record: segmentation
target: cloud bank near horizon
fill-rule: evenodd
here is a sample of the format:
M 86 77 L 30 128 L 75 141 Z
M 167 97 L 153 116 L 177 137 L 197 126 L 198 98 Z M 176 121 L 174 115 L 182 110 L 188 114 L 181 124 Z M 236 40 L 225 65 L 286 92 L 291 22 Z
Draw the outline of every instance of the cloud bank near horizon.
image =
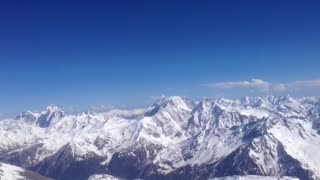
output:
M 267 93 L 276 92 L 280 93 L 281 92 L 287 92 L 291 90 L 313 89 L 320 89 L 320 80 L 314 79 L 316 80 L 303 80 L 290 82 L 282 83 L 273 83 L 260 79 L 258 79 L 254 78 L 250 80 L 238 81 L 230 81 L 211 83 L 206 84 L 205 86 L 216 89 L 228 89 L 241 88 L 245 88 L 253 90 L 258 90 L 263 93 Z

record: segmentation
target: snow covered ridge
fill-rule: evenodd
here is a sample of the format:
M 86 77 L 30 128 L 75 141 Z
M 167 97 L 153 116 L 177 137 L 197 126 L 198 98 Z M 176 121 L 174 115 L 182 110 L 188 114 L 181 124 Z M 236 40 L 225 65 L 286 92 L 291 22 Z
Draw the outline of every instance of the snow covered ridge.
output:
M 24 180 L 28 179 L 33 180 L 49 180 L 49 178 L 46 178 L 42 176 L 36 174 L 30 171 L 25 170 L 22 168 L 8 164 L 0 163 L 0 180 Z
M 97 175 L 99 174 L 90 176 L 88 180 L 123 180 L 125 179 L 121 179 L 110 175 L 104 174 L 99 175 L 101 174 Z
M 232 176 L 216 178 L 210 179 L 211 180 L 298 180 L 298 178 L 286 177 L 279 177 L 263 176 L 250 175 L 246 175 L 244 176 Z
M 303 180 L 320 179 L 320 103 L 320 98 L 312 97 L 296 99 L 288 96 L 282 97 L 246 97 L 238 100 L 220 99 L 214 100 L 206 98 L 198 102 L 185 98 L 176 96 L 161 99 L 148 108 L 130 111 L 114 110 L 102 113 L 67 114 L 62 107 L 50 106 L 44 111 L 38 113 L 27 111 L 23 112 L 14 119 L 0 120 L 0 162 L 16 165 L 54 179 L 87 179 L 94 174 L 109 174 L 115 177 L 127 179 L 207 179 L 226 176 L 254 174 L 264 176 L 280 177 L 285 176 L 296 177 Z
M 216 178 L 208 179 L 211 180 L 299 180 L 298 178 L 288 177 L 287 176 L 281 177 L 264 176 L 250 175 L 246 175 L 242 176 L 229 176 Z M 88 180 L 122 180 L 124 179 L 118 178 L 110 175 L 104 174 L 100 174 L 102 175 L 94 175 L 90 176 Z

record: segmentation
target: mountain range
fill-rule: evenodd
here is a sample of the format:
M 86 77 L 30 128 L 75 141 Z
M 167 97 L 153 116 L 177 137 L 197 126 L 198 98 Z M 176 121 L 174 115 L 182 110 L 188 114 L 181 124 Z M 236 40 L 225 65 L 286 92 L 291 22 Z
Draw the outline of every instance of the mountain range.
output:
M 272 96 L 262 97 L 249 97 L 233 100 L 223 98 L 215 99 L 205 98 L 199 101 L 177 96 L 161 98 L 148 108 L 131 110 L 113 110 L 106 112 L 90 112 L 75 114 L 67 114 L 62 107 L 50 105 L 42 112 L 26 111 L 11 119 L 0 120 L 0 176 L 6 177 L 3 169 L 16 169 L 17 174 L 21 177 L 21 172 L 29 172 L 34 179 L 48 178 L 63 180 L 106 179 L 110 178 L 121 179 L 181 179 L 185 180 L 222 178 L 229 179 L 240 177 L 259 178 L 274 178 L 310 180 L 320 180 L 320 97 L 293 98 L 289 96 L 277 97 Z

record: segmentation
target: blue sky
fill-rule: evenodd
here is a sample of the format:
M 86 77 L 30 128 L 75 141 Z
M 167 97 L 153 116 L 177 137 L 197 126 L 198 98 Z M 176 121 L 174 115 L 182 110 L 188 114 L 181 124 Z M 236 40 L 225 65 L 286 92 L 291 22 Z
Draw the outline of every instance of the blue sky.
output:
M 68 107 L 85 108 L 102 105 L 120 105 L 141 106 L 155 101 L 152 97 L 164 95 L 179 95 L 197 98 L 205 96 L 212 97 L 222 96 L 233 97 L 273 94 L 277 95 L 290 94 L 294 96 L 320 95 L 320 32 L 320 1 L 314 1 L 276 0 L 264 1 L 211 1 L 177 1 L 173 0 L 151 1 L 120 1 L 116 0 L 104 1 L 17 1 L 12 0 L 0 3 L 0 110 L 1 114 L 12 114 L 27 109 L 42 109 L 49 104 L 58 104 Z

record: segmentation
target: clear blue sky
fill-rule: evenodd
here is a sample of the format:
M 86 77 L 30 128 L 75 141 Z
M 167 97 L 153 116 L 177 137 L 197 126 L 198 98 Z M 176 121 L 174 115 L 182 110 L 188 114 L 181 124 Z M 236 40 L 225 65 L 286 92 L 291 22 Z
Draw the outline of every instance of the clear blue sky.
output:
M 130 0 L 62 1 L 45 0 L 35 1 L 12 0 L 0 2 L 0 113 L 11 114 L 27 109 L 41 109 L 49 104 L 58 104 L 83 108 L 95 105 L 119 105 L 126 104 L 137 105 L 152 102 L 151 96 L 170 95 L 179 95 L 191 97 L 216 96 L 222 95 L 236 97 L 245 95 L 271 93 L 288 93 L 287 90 L 294 88 L 299 89 L 299 82 L 305 83 L 301 89 L 291 93 L 299 95 L 319 95 L 320 63 L 320 2 L 315 0 L 305 1 L 286 0 L 250 1 L 229 0 L 191 1 L 159 0 L 134 1 Z M 271 84 L 268 91 L 262 91 L 259 85 L 255 85 L 254 78 Z M 286 88 L 276 92 L 271 90 L 280 83 L 285 83 Z M 224 82 L 229 82 L 229 86 L 224 86 Z

